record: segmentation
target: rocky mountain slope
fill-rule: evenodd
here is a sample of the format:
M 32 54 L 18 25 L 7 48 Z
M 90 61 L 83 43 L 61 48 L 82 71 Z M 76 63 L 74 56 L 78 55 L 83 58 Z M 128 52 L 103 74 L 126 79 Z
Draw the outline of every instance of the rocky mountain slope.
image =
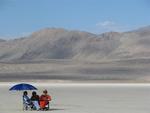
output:
M 64 29 L 48 28 L 32 33 L 30 36 L 23 38 L 11 40 L 6 41 L 0 40 L 0 60 L 2 61 L 23 60 L 33 60 L 54 59 L 68 59 L 89 60 L 93 61 L 110 60 L 132 59 L 143 58 L 150 58 L 150 27 L 148 26 L 149 27 L 140 28 L 140 29 L 128 32 L 118 33 L 120 32 L 110 32 L 104 33 L 99 35 L 86 32 L 76 31 L 69 31 Z

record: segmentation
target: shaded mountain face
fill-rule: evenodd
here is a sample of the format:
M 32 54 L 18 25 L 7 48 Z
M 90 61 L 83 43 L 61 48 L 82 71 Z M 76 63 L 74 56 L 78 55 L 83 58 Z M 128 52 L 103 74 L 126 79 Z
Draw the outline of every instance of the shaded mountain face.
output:
M 4 42 L 6 40 L 0 39 L 0 42 Z
M 70 31 L 63 29 L 48 28 L 32 33 L 29 37 L 12 40 L 6 41 L 1 41 L 0 39 L 0 59 L 1 61 L 22 60 L 33 60 L 54 59 L 68 59 L 89 60 L 109 60 L 120 59 L 141 58 L 150 57 L 150 27 L 146 27 L 134 31 L 121 33 L 115 32 L 111 32 L 105 33 L 98 35 L 86 32 L 76 31 Z

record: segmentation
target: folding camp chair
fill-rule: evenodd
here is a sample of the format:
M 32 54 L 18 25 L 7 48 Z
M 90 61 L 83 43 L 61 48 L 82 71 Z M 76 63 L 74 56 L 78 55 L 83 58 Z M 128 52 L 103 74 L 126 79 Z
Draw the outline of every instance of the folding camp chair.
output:
M 23 110 L 32 110 L 33 106 L 32 102 L 27 98 L 24 96 L 23 97 Z

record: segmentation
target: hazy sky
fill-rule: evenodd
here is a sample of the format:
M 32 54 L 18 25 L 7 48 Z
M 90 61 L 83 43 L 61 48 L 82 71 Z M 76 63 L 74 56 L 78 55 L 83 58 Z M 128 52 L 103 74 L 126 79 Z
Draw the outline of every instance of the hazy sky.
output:
M 64 28 L 74 30 L 82 30 L 89 31 L 95 33 L 99 33 L 107 31 L 123 31 L 138 28 L 138 27 L 150 25 L 150 0 L 0 0 L 0 38 L 12 38 L 16 37 L 30 34 L 32 32 L 43 28 L 52 27 Z

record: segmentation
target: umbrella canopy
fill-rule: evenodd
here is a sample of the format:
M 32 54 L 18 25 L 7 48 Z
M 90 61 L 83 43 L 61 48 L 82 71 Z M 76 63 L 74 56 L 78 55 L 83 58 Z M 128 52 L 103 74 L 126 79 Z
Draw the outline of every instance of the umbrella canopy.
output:
M 19 91 L 24 90 L 37 90 L 37 88 L 32 85 L 24 83 L 19 84 L 15 85 L 9 89 L 10 91 L 15 90 Z

